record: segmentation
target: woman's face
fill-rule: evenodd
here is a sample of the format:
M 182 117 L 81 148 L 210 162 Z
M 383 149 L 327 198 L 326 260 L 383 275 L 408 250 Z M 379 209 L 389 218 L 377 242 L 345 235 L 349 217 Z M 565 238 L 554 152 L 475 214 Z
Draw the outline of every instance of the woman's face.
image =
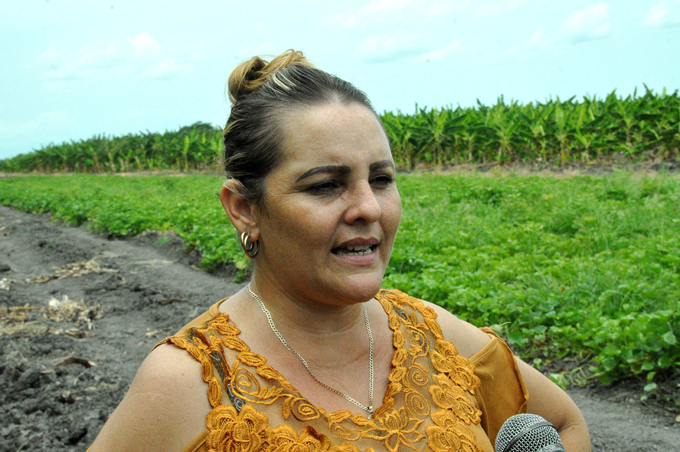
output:
M 262 206 L 255 211 L 261 249 L 256 260 L 256 277 L 263 276 L 291 299 L 305 299 L 327 304 L 343 305 L 369 300 L 380 288 L 401 217 L 401 201 L 395 182 L 395 168 L 387 138 L 375 115 L 367 108 L 356 103 L 345 105 L 332 104 L 299 109 L 287 114 L 282 121 L 284 154 L 282 163 L 267 176 Z

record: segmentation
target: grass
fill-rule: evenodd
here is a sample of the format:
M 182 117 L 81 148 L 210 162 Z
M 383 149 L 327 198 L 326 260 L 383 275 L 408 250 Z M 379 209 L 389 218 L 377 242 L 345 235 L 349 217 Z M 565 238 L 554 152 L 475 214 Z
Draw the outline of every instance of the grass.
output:
M 667 175 L 648 176 L 620 173 L 602 177 L 578 176 L 566 178 L 509 175 L 498 177 L 479 175 L 399 175 L 398 182 L 405 211 L 384 285 L 439 304 L 475 325 L 494 325 L 524 357 L 537 363 L 565 359 L 589 362 L 591 371 L 606 383 L 634 375 L 651 382 L 660 375 L 678 375 L 680 368 L 680 178 Z M 222 179 L 211 175 L 136 177 L 73 175 L 26 177 L 0 180 L 0 203 L 31 212 L 52 212 L 55 218 L 73 224 L 87 223 L 93 230 L 113 236 L 131 236 L 146 230 L 175 230 L 189 246 L 200 250 L 207 270 L 227 261 L 243 270 L 248 263 L 217 197 Z

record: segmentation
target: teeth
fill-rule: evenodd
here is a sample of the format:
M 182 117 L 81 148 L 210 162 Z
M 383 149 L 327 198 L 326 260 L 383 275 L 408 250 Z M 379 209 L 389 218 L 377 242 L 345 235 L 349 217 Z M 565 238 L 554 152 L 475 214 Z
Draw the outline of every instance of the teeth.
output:
M 366 255 L 371 253 L 371 246 L 347 246 L 349 247 L 339 248 L 335 254 L 342 256 L 347 255 Z
M 349 249 L 351 251 L 362 251 L 370 249 L 370 246 L 348 246 L 347 249 Z

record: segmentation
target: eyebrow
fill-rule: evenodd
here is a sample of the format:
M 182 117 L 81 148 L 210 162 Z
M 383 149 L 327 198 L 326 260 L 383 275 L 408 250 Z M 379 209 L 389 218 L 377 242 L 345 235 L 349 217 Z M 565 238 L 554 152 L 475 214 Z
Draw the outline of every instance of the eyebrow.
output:
M 321 173 L 338 174 L 344 175 L 350 173 L 351 169 L 349 166 L 339 165 L 327 165 L 313 168 L 309 170 L 300 176 L 295 182 L 298 182 L 313 175 Z
M 298 182 L 319 173 L 335 174 L 340 175 L 345 175 L 351 173 L 351 167 L 344 165 L 326 165 L 313 168 L 302 174 L 295 182 Z M 373 163 L 369 167 L 369 172 L 374 172 L 380 169 L 387 167 L 395 168 L 394 163 L 390 160 L 385 160 Z
M 380 169 L 388 167 L 395 169 L 395 167 L 394 163 L 390 160 L 385 160 L 377 162 L 376 162 L 370 165 L 369 168 L 369 172 L 373 172 Z

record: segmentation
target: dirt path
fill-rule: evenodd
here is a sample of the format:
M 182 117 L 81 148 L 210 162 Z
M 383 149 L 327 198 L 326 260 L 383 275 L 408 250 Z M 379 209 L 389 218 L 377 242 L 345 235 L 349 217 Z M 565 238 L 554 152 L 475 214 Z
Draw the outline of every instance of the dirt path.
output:
M 181 240 L 173 235 L 150 234 L 127 241 L 109 240 L 88 234 L 87 229 L 59 226 L 44 216 L 29 215 L 0 206 L 0 387 L 0 451 L 37 450 L 63 451 L 84 450 L 94 439 L 107 417 L 122 398 L 139 365 L 154 344 L 177 329 L 220 298 L 230 295 L 240 288 L 225 275 L 211 275 L 193 268 L 198 257 L 181 251 Z M 622 388 L 605 389 L 572 389 L 571 394 L 582 409 L 590 426 L 595 451 L 661 451 L 680 450 L 680 425 L 673 415 L 657 407 L 640 404 L 638 396 Z

